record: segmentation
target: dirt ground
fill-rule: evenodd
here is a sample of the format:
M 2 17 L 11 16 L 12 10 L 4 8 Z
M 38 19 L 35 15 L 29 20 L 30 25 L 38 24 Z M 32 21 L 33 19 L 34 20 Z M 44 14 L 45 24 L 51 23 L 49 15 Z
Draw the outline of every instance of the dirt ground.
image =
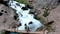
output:
M 51 11 L 50 16 L 48 16 L 48 17 L 50 21 L 53 20 L 54 20 L 55 28 L 55 32 L 48 33 L 51 34 L 60 34 L 60 4 L 59 6 Z

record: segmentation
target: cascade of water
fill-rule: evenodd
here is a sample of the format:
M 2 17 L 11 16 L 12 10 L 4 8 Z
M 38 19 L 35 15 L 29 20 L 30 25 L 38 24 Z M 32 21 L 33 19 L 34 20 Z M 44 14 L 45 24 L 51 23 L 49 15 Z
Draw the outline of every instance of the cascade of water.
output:
M 25 7 L 25 4 L 18 3 L 19 2 L 13 1 L 9 1 L 8 5 L 11 5 L 8 7 L 14 8 L 12 9 L 16 10 L 16 14 L 17 13 L 19 17 L 18 16 L 19 20 L 19 23 L 20 21 L 22 25 L 18 27 L 18 30 L 25 30 L 25 28 L 24 24 L 27 24 L 28 28 L 29 26 L 30 31 L 37 31 L 35 30 L 43 25 L 39 22 L 41 21 L 39 21 L 35 19 L 34 20 L 34 15 L 33 14 L 29 14 L 30 9 L 28 7 L 28 10 L 24 10 L 20 8 Z M 20 5 L 18 7 L 17 3 Z M 30 24 L 28 23 L 32 22 L 32 24 Z

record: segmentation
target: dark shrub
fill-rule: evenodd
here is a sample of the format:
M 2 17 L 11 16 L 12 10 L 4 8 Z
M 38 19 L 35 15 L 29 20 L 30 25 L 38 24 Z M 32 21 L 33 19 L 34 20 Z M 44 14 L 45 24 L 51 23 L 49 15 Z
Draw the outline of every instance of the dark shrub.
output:
M 46 10 L 46 12 L 45 10 L 43 16 L 46 17 L 50 14 L 50 12 Z

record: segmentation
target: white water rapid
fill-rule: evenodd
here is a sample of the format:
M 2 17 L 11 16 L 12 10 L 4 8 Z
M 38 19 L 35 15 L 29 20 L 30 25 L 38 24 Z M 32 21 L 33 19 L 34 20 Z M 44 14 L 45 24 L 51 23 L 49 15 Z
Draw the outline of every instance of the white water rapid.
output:
M 20 8 L 25 7 L 25 4 L 22 4 L 15 1 L 9 1 L 8 6 L 9 4 L 9 8 L 10 7 L 15 10 L 16 10 L 16 14 L 17 13 L 19 17 L 18 16 L 19 20 L 18 23 L 19 21 L 22 25 L 18 27 L 18 30 L 25 30 L 25 28 L 24 24 L 27 24 L 28 28 L 29 26 L 30 31 L 35 32 L 33 31 L 37 31 L 35 30 L 43 25 L 39 22 L 41 21 L 39 21 L 35 19 L 34 20 L 34 15 L 33 14 L 29 14 L 30 10 L 28 7 L 28 10 L 24 10 Z M 32 24 L 29 24 L 29 22 L 32 22 Z M 17 2 L 19 5 L 19 6 L 16 4 Z

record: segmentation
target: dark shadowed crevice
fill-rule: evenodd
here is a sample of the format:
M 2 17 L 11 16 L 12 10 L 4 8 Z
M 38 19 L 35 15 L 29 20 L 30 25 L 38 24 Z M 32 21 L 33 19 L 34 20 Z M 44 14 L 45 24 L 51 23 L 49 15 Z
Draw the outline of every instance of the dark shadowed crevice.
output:
M 4 14 L 0 12 L 0 16 L 2 16 Z
M 58 3 L 60 3 L 60 0 L 58 0 Z
M 44 25 L 50 25 L 54 23 L 54 21 L 51 21 L 46 24 Z
M 17 24 L 17 27 L 22 26 L 22 24 L 20 22 L 18 26 Z
M 0 0 L 0 3 L 6 5 L 4 6 L 8 6 L 7 2 L 8 4 L 8 1 Z
M 17 20 L 17 16 L 15 15 L 14 14 L 14 19 Z
M 1 12 L 4 12 L 2 9 Z
M 28 23 L 31 24 L 33 24 L 33 22 Z
M 7 11 L 4 12 L 7 13 Z
M 35 12 L 31 12 L 30 10 L 29 14 L 35 14 Z
M 28 10 L 28 8 L 26 7 L 22 7 L 23 10 Z
M 5 34 L 21 34 L 17 32 L 5 31 Z
M 25 7 L 32 9 L 33 9 L 33 6 L 28 5 Z

